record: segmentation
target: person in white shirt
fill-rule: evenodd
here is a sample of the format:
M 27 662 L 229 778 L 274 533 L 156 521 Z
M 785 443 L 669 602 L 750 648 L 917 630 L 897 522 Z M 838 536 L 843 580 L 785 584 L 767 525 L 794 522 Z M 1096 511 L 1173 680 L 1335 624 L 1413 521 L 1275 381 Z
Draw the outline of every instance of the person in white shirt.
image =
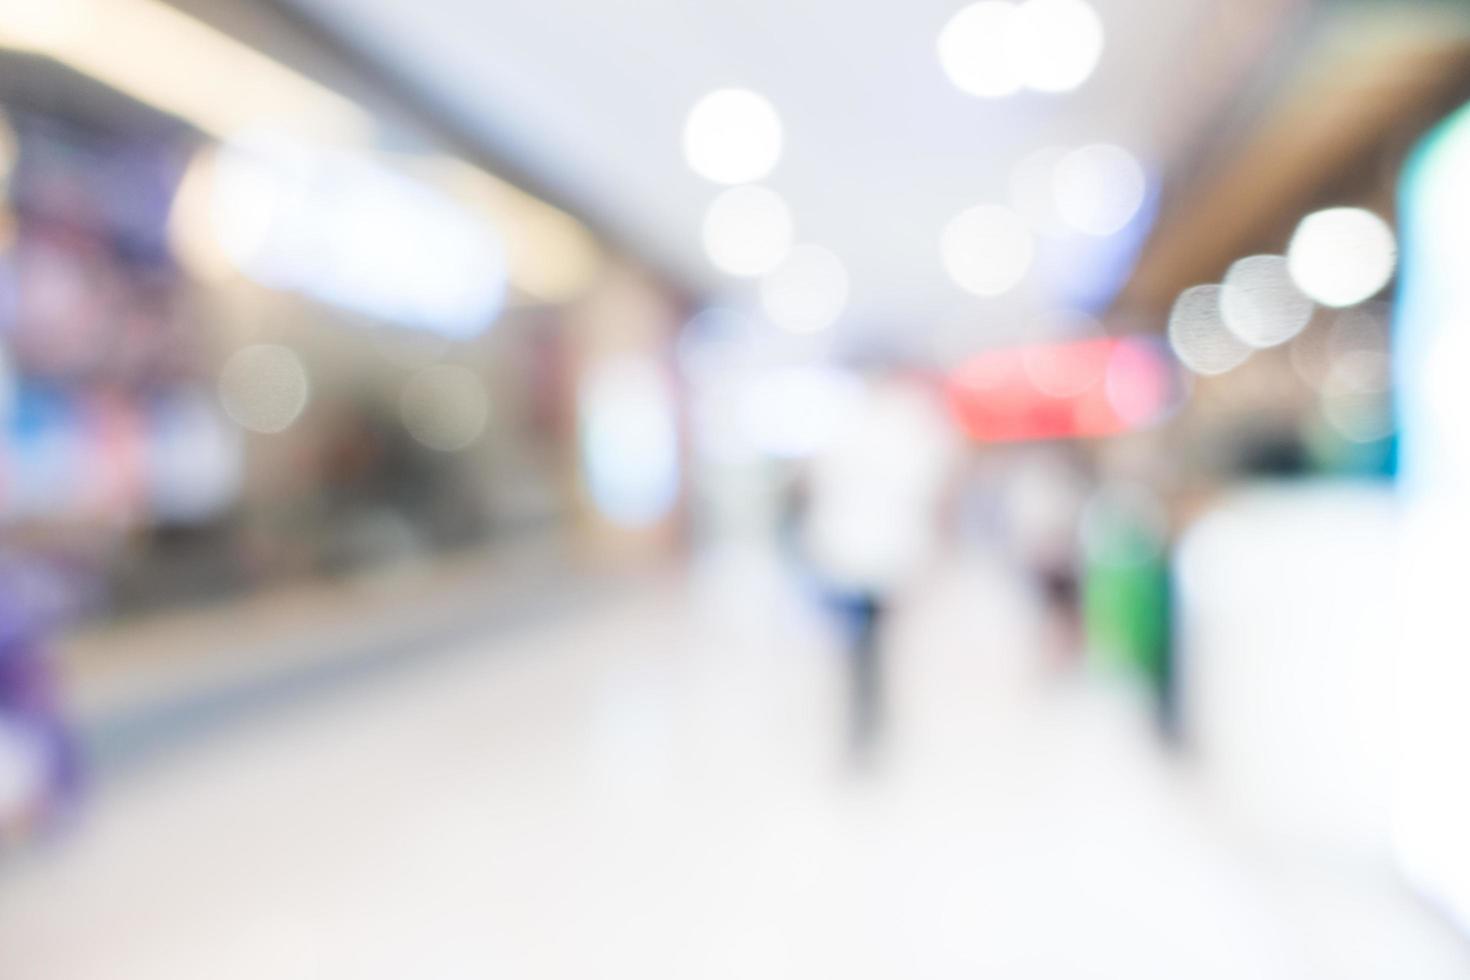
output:
M 805 512 L 799 539 L 805 558 L 851 626 L 850 671 L 850 733 L 855 754 L 866 760 L 881 724 L 883 707 L 882 633 L 887 609 L 895 596 L 913 582 L 935 554 L 939 540 L 939 515 L 956 449 L 955 433 L 935 393 L 915 381 L 893 377 L 868 380 L 861 406 L 839 437 L 813 459 L 805 484 Z

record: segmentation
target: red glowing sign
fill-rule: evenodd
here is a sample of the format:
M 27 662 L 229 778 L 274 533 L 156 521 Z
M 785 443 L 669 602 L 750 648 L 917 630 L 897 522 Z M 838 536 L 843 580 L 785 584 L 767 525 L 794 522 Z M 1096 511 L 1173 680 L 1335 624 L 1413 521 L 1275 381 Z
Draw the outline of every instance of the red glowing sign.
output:
M 1152 424 L 1165 416 L 1176 400 L 1179 380 L 1166 353 L 1156 341 L 1142 338 L 1093 338 L 1085 340 L 991 350 L 974 356 L 949 374 L 946 386 L 950 407 L 962 427 L 973 438 L 986 442 L 1099 437 L 1119 434 Z

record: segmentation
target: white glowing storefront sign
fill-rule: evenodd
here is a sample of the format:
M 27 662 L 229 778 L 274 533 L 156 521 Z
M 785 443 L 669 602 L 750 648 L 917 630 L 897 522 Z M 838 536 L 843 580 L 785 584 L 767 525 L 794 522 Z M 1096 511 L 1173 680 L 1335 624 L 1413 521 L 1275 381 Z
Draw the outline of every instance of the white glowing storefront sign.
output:
M 257 136 L 224 144 L 217 157 L 208 208 L 209 228 L 226 256 L 246 276 L 266 286 L 300 293 L 322 302 L 400 325 L 460 338 L 472 337 L 489 327 L 502 307 L 506 286 L 504 250 L 492 230 L 430 187 L 394 172 L 357 153 L 313 148 L 284 138 Z

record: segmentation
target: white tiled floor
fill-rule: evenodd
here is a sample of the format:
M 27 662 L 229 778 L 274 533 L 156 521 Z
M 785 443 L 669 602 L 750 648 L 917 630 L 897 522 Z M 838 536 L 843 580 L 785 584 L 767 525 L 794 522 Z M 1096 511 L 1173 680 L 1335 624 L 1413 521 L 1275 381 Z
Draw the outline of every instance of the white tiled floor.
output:
M 978 562 L 939 574 L 893 626 L 891 735 L 876 773 L 858 779 L 842 764 L 840 663 L 831 629 L 765 556 L 736 552 L 580 615 L 467 644 L 463 654 L 389 672 L 215 736 L 105 787 L 88 822 L 67 845 L 0 878 L 0 975 L 8 980 L 448 977 L 754 977 L 1255 978 L 1460 977 L 1470 973 L 1461 944 L 1382 874 L 1248 844 L 1221 825 L 1195 788 L 1199 778 L 1158 750 L 1127 691 L 1045 674 L 1035 659 L 1036 624 L 1028 601 L 1004 573 Z

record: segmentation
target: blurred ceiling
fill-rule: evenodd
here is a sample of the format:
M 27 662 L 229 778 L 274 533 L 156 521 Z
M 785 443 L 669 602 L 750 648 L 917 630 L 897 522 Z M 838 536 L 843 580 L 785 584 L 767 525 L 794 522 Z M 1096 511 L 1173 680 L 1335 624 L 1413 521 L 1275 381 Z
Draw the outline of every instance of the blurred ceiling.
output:
M 699 233 L 704 210 L 721 189 L 690 172 L 680 149 L 685 114 L 701 95 L 726 85 L 753 88 L 773 101 L 785 125 L 785 154 L 766 184 L 784 195 L 794 212 L 798 239 L 830 247 L 847 264 L 853 283 L 848 329 L 898 336 L 956 332 L 962 342 L 1016 334 L 1048 308 L 1085 301 L 1091 287 L 1078 290 L 1037 274 L 1004 298 L 982 299 L 965 294 L 945 276 L 938 254 L 939 233 L 950 217 L 973 204 L 1007 201 L 1014 164 L 1035 149 L 1109 141 L 1132 151 L 1156 180 L 1189 150 L 1256 69 L 1284 44 L 1283 20 L 1307 15 L 1306 0 L 1094 0 L 1108 38 L 1098 70 L 1080 90 L 1062 95 L 1027 93 L 996 101 L 964 95 L 942 74 L 935 37 L 962 1 L 914 0 L 904 4 L 858 4 L 821 0 L 622 0 L 543 0 L 518 4 L 455 0 L 281 0 L 398 79 L 509 166 L 528 175 L 709 298 L 741 303 L 754 295 L 752 284 L 717 274 L 703 255 Z

